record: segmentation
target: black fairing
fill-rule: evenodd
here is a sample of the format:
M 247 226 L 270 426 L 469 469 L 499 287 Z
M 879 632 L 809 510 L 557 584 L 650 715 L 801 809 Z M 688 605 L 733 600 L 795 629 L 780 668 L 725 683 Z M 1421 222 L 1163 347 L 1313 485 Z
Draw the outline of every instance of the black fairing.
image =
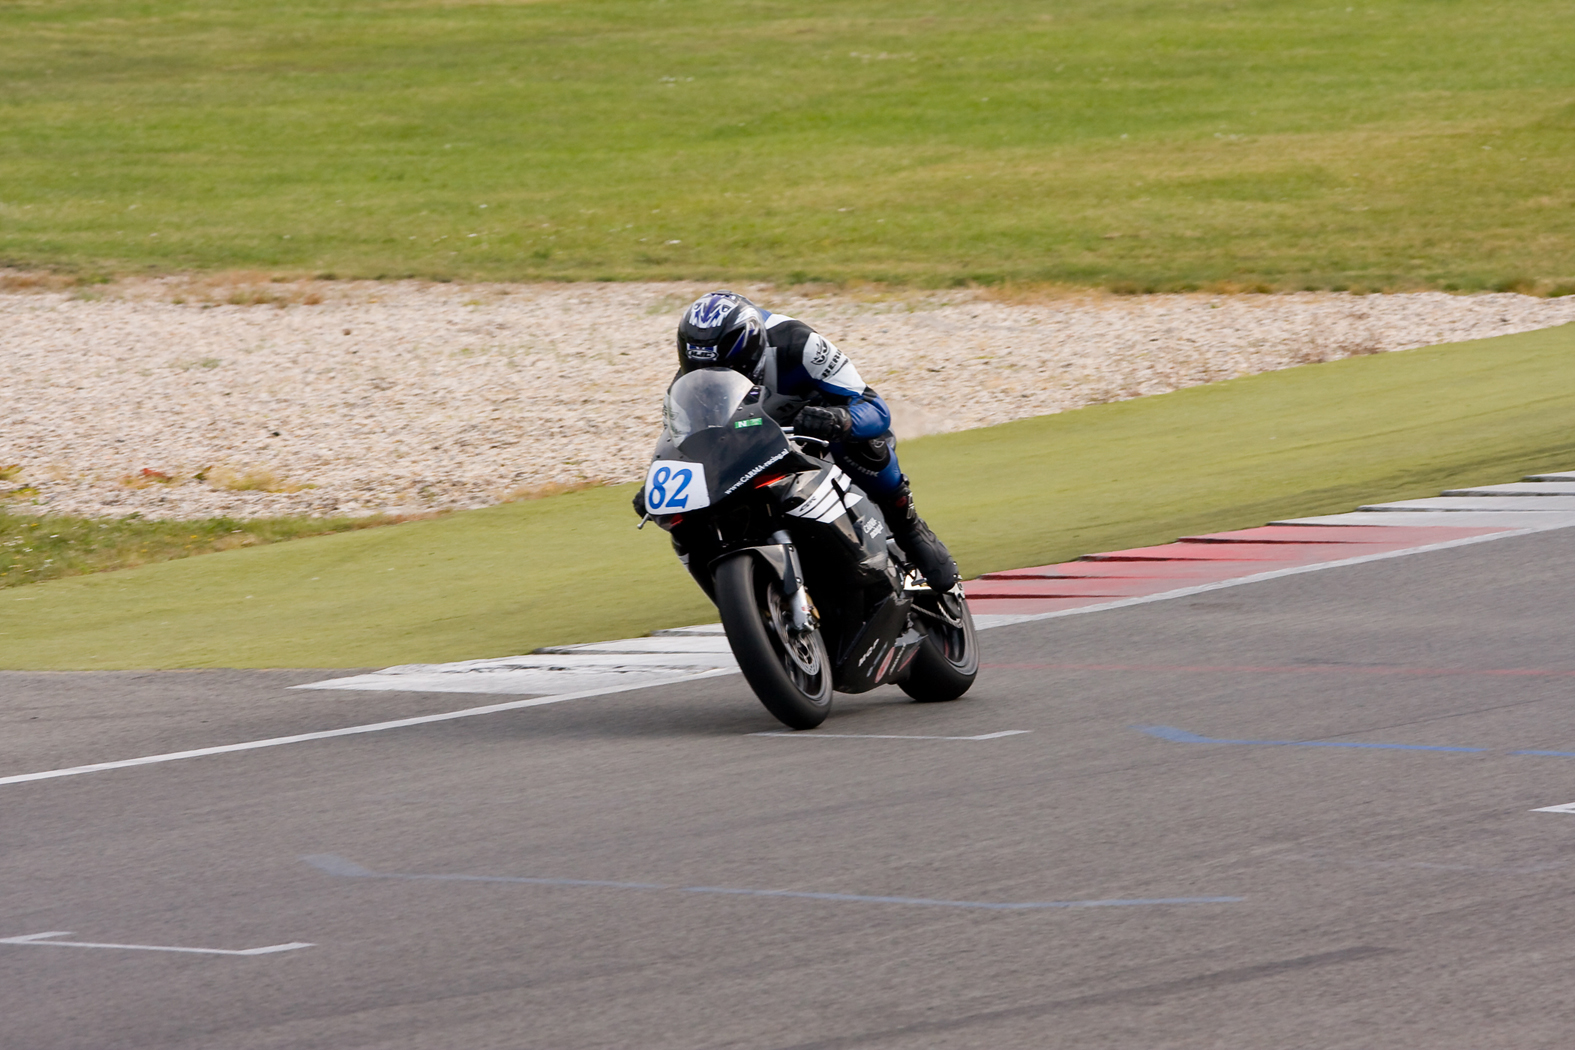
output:
M 680 445 L 678 450 L 682 459 L 707 464 L 708 481 L 714 477 L 712 503 L 720 503 L 770 467 L 795 454 L 780 427 L 762 425 L 743 428 L 729 427 L 707 429 L 691 436 Z
M 774 466 L 772 473 L 818 469 L 822 464 L 800 453 L 791 446 L 782 428 L 763 414 L 759 405 L 745 405 L 736 412 L 728 426 L 708 428 L 693 434 L 677 446 L 664 431 L 656 446 L 655 458 L 682 460 L 705 464 L 712 495 L 712 505 L 719 504 Z M 758 424 L 748 425 L 754 419 L 761 420 Z
M 890 534 L 880 510 L 839 469 L 795 450 L 780 426 L 764 415 L 758 403 L 741 405 L 728 424 L 699 430 L 676 446 L 665 432 L 657 444 L 656 458 L 704 463 L 712 505 L 662 520 L 696 582 L 714 599 L 710 566 L 733 550 L 770 544 L 785 530 L 798 549 L 806 585 L 819 615 L 821 632 L 833 659 L 835 689 L 848 693 L 861 692 L 902 678 L 922 636 L 910 624 L 911 601 L 903 593 L 901 567 L 893 563 L 886 542 Z M 825 509 L 809 517 L 805 512 L 817 505 Z
M 876 606 L 860 630 L 846 643 L 837 658 L 836 681 L 838 690 L 853 693 L 866 691 L 892 679 L 897 671 L 904 670 L 914 654 L 920 639 L 916 631 L 907 630 L 912 601 L 899 592 L 888 596 Z

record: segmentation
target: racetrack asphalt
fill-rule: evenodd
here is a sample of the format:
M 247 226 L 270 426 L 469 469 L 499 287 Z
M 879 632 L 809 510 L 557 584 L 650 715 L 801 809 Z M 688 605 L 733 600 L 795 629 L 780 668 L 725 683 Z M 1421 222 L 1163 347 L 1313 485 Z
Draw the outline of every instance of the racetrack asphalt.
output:
M 1575 1018 L 1563 986 L 1575 953 L 1575 817 L 1532 810 L 1575 800 L 1575 528 L 1281 578 L 1152 604 L 993 629 L 981 636 L 986 665 L 972 693 L 952 705 L 911 705 L 895 690 L 842 698 L 822 731 L 781 736 L 735 675 L 362 735 L 0 787 L 0 1042 L 9 1050 L 76 1048 L 824 1048 L 1565 1047 Z M 329 672 L 0 673 L 0 776 L 473 707 L 456 694 L 290 690 Z M 46 943 L 238 949 L 311 944 L 249 957 Z

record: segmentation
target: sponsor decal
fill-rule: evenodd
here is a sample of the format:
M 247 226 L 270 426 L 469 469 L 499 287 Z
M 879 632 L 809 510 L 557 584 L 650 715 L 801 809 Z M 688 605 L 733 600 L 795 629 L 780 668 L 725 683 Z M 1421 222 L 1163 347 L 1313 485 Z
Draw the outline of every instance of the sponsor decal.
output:
M 872 644 L 860 658 L 858 662 L 861 666 L 870 660 L 872 654 L 881 646 L 881 639 L 876 639 Z
M 830 352 L 830 346 L 820 335 L 811 335 L 808 346 L 813 351 L 811 362 L 812 366 L 821 366 L 825 364 Z
M 829 352 L 810 360 L 804 368 L 817 381 L 826 382 L 842 388 L 850 388 L 861 383 L 848 358 L 841 351 L 831 348 Z
M 764 420 L 760 417 L 747 419 L 738 421 L 734 423 L 735 429 L 760 426 Z
M 846 508 L 839 497 L 832 477 L 826 476 L 816 487 L 810 496 L 801 504 L 787 511 L 788 515 L 826 523 L 846 513 Z
M 872 516 L 864 519 L 860 526 L 863 532 L 871 538 L 878 538 L 882 531 L 882 526 L 879 520 Z
M 686 349 L 687 357 L 693 361 L 703 361 L 716 362 L 718 354 L 717 348 L 713 346 L 704 346 L 689 344 Z
M 879 679 L 885 675 L 897 651 L 896 648 L 889 649 L 873 677 Z
M 723 492 L 723 498 L 727 497 L 770 466 L 788 456 L 789 450 L 785 449 L 777 454 L 757 465 L 747 472 L 732 486 Z

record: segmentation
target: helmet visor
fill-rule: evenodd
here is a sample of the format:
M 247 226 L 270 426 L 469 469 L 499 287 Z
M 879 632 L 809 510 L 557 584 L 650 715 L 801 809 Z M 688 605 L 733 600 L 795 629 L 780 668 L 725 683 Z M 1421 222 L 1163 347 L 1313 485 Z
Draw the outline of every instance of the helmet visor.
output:
M 685 360 L 695 367 L 702 367 L 706 365 L 734 365 L 747 362 L 751 342 L 759 331 L 754 325 L 747 325 L 721 334 L 715 340 L 703 341 L 684 341 Z

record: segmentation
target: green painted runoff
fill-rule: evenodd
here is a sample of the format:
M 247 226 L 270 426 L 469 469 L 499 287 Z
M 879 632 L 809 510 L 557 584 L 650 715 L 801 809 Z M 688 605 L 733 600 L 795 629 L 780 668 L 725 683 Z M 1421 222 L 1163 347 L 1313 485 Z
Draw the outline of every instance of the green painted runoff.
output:
M 901 451 L 925 514 L 957 553 L 965 574 L 1058 561 L 1095 551 L 1166 542 L 1190 533 L 1254 526 L 1275 518 L 1349 510 L 1362 502 L 1434 495 L 1444 487 L 1509 481 L 1531 472 L 1575 468 L 1575 324 L 1543 331 L 1318 364 L 906 443 Z M 713 618 L 713 612 L 653 526 L 636 533 L 628 501 L 632 487 L 623 485 L 382 527 L 43 583 L 0 592 L 0 667 L 15 669 L 238 667 L 352 668 L 521 654 L 539 646 L 621 637 Z

